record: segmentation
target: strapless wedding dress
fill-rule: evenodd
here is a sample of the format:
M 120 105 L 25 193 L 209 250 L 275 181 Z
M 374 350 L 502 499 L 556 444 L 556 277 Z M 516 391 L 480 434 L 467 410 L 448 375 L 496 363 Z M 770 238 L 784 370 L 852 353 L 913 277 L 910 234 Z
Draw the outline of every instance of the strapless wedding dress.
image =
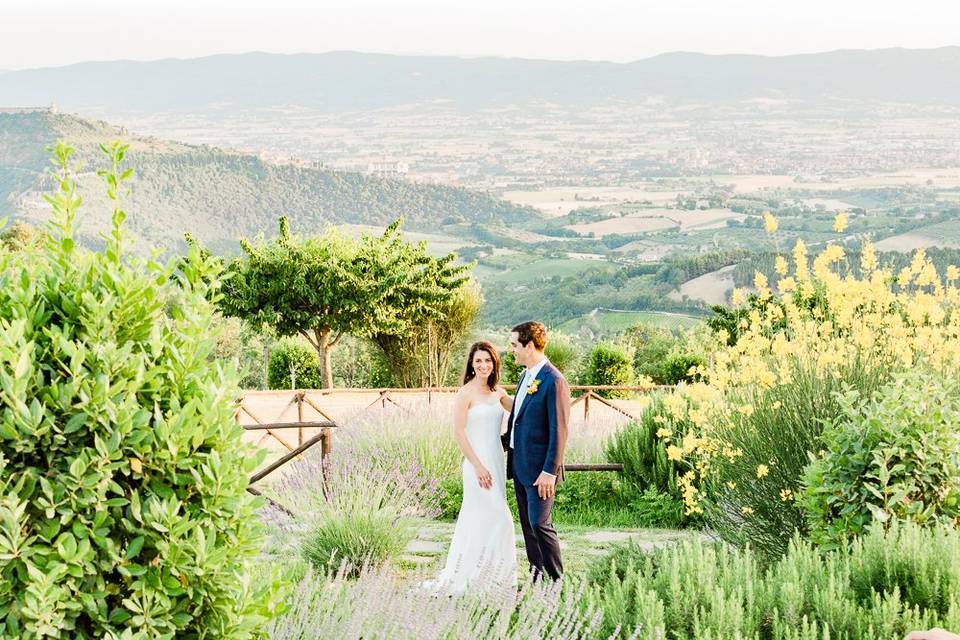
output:
M 506 498 L 505 460 L 500 437 L 500 432 L 504 413 L 497 398 L 487 401 L 476 401 L 468 410 L 466 428 L 467 438 L 476 455 L 492 476 L 492 486 L 488 489 L 481 488 L 472 464 L 465 458 L 462 465 L 463 499 L 444 569 L 436 579 L 422 583 L 424 587 L 437 591 L 462 592 L 471 584 L 498 586 L 515 585 L 517 565 L 514 524 Z

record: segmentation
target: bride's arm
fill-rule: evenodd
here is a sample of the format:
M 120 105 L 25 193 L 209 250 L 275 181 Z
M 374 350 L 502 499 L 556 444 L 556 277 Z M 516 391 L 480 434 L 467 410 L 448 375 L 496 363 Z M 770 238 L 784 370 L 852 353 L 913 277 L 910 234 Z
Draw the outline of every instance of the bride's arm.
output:
M 455 399 L 454 418 L 454 436 L 462 453 L 475 470 L 480 486 L 485 489 L 492 487 L 492 475 L 483 465 L 474 451 L 467 437 L 466 430 L 467 415 L 470 401 L 464 393 L 458 393 Z
M 508 413 L 512 411 L 513 405 L 513 399 L 506 391 L 502 386 L 497 386 L 497 391 L 500 395 L 499 396 L 499 401 L 503 409 Z

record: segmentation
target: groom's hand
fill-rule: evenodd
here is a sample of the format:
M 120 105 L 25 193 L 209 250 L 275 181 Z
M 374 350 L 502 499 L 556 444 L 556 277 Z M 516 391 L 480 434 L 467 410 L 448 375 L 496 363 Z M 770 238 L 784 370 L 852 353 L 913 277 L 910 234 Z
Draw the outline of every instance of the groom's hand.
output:
M 541 473 L 533 485 L 537 487 L 539 497 L 544 500 L 551 498 L 555 495 L 556 477 L 541 471 Z

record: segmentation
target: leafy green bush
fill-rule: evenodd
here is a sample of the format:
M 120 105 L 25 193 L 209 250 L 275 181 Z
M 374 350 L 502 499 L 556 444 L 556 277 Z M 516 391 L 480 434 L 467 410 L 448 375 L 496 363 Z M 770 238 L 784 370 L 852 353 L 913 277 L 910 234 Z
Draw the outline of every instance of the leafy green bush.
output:
M 960 532 L 944 527 L 928 530 L 909 523 L 886 530 L 876 527 L 850 545 L 828 553 L 795 536 L 785 555 L 767 567 L 747 548 L 743 550 L 695 539 L 648 553 L 633 543 L 616 547 L 602 560 L 593 565 L 587 575 L 591 586 L 581 606 L 601 608 L 604 614 L 600 636 L 611 633 L 617 623 L 628 629 L 640 626 L 639 638 L 756 638 L 765 640 L 899 640 L 911 629 L 941 626 L 960 628 Z
M 635 518 L 630 526 L 649 528 L 677 528 L 688 525 L 693 519 L 685 515 L 683 501 L 676 496 L 649 487 L 641 491 L 636 492 L 629 501 L 628 510 Z
M 652 401 L 643 411 L 638 421 L 630 423 L 612 435 L 607 443 L 605 457 L 609 461 L 623 465 L 623 477 L 635 488 L 635 495 L 643 492 L 652 491 L 671 498 L 667 509 L 672 510 L 676 501 L 682 500 L 682 490 L 678 483 L 679 475 L 685 470 L 681 464 L 670 459 L 668 449 L 672 444 L 681 442 L 686 434 L 688 425 L 682 420 L 670 419 L 662 396 L 653 396 Z M 688 524 L 699 519 L 682 513 L 676 524 Z
M 320 362 L 316 350 L 296 338 L 284 338 L 276 342 L 270 353 L 268 372 L 268 385 L 270 389 L 290 389 L 295 387 L 299 389 L 318 389 L 322 387 L 322 375 Z
M 545 354 L 553 365 L 568 378 L 573 378 L 580 360 L 580 355 L 572 340 L 568 336 L 554 332 L 550 334 L 548 343 L 545 349 Z
M 740 455 L 717 456 L 712 462 L 709 486 L 703 487 L 707 499 L 704 503 L 706 521 L 726 540 L 740 547 L 748 543 L 763 556 L 773 557 L 783 553 L 795 530 L 806 532 L 806 516 L 794 498 L 800 494 L 803 475 L 812 453 L 820 450 L 820 437 L 826 423 L 842 413 L 838 392 L 855 388 L 868 397 L 885 382 L 890 373 L 884 368 L 856 358 L 828 376 L 817 370 L 816 363 L 790 363 L 790 382 L 765 389 L 756 386 L 740 389 L 728 398 L 735 409 L 719 427 L 722 441 Z
M 122 254 L 124 212 L 114 209 L 112 230 L 103 253 L 91 253 L 76 247 L 73 237 L 79 199 L 69 170 L 70 148 L 57 145 L 59 192 L 50 199 L 56 216 L 41 247 L 0 257 L 0 576 L 0 633 L 3 637 L 138 638 L 252 638 L 267 617 L 271 583 L 252 585 L 249 574 L 262 537 L 255 510 L 261 502 L 246 493 L 248 477 L 260 460 L 242 441 L 242 430 L 233 418 L 238 376 L 232 367 L 211 366 L 207 360 L 215 346 L 216 324 L 206 281 L 210 265 L 195 251 L 179 267 L 126 259 Z M 112 170 L 104 172 L 113 201 L 129 173 L 119 171 L 126 147 L 114 145 L 108 148 Z
M 822 441 L 825 451 L 806 468 L 802 505 L 806 512 L 812 538 L 821 544 L 837 545 L 849 537 L 861 534 L 870 522 L 903 519 L 923 524 L 960 521 L 960 382 L 934 374 L 917 371 L 901 375 L 878 391 L 871 400 L 851 390 L 840 398 L 841 412 L 824 431 Z
M 630 356 L 623 348 L 609 343 L 602 343 L 595 346 L 591 352 L 587 378 L 587 385 L 604 385 L 627 386 L 632 385 L 634 381 L 633 369 Z M 598 394 L 607 397 L 627 397 L 628 392 L 603 391 Z
M 633 365 L 636 375 L 649 377 L 655 384 L 667 384 L 664 369 L 664 365 L 670 354 L 678 345 L 680 338 L 665 330 L 650 325 L 640 324 L 626 331 L 625 337 L 633 350 Z
M 681 382 L 695 382 L 700 379 L 700 375 L 690 372 L 691 367 L 704 367 L 706 362 L 703 358 L 693 355 L 684 354 L 668 357 L 663 364 L 663 384 L 675 385 Z

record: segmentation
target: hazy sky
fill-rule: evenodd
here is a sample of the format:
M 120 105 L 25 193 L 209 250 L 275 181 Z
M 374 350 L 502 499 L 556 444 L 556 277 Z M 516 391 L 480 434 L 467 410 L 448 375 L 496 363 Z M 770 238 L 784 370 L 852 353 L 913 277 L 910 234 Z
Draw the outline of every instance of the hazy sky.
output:
M 778 55 L 852 48 L 910 47 L 921 48 L 960 44 L 960 2 L 953 0 L 434 0 L 353 0 L 344 2 L 277 0 L 269 3 L 257 0 L 0 0 L 0 70 L 62 65 L 89 60 L 188 57 L 256 50 L 283 53 L 353 50 L 370 52 L 508 56 L 551 59 L 579 59 L 629 61 L 671 51 Z

